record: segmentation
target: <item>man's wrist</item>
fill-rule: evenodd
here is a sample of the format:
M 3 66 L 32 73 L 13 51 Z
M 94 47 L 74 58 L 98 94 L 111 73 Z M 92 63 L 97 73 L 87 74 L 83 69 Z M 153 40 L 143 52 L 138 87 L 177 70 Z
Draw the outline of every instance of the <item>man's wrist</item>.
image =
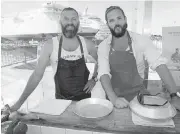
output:
M 171 93 L 170 95 L 171 99 L 176 98 L 180 98 L 180 93 L 178 92 L 174 93 Z
M 114 103 L 115 103 L 118 98 L 116 95 L 112 95 L 108 97 L 111 102 Z
M 96 76 L 92 76 L 92 78 L 90 79 L 93 79 L 96 83 L 98 80 Z

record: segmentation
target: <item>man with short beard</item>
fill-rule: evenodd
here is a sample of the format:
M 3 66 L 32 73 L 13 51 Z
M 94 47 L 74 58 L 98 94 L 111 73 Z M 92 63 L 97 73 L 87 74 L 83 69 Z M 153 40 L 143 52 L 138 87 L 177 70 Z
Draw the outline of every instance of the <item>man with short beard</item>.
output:
M 71 8 L 65 8 L 61 13 L 60 22 L 62 33 L 60 36 L 54 37 L 46 42 L 43 49 L 41 51 L 40 58 L 39 58 L 37 66 L 32 74 L 29 79 L 24 91 L 17 102 L 11 107 L 11 111 L 15 111 L 19 109 L 24 102 L 28 97 L 35 89 L 42 78 L 47 65 L 50 60 L 52 66 L 54 74 L 55 88 L 55 99 L 65 99 L 79 101 L 79 100 L 91 97 L 97 97 L 101 91 L 92 90 L 95 85 L 97 80 L 96 78 L 97 74 L 97 67 L 95 67 L 93 77 L 88 81 L 89 75 L 89 71 L 86 65 L 87 57 L 92 56 L 97 61 L 97 50 L 94 43 L 88 40 L 83 37 L 77 35 L 78 30 L 80 22 L 78 13 L 75 9 Z M 104 90 L 99 96 L 101 99 L 100 95 L 105 96 Z M 91 96 L 92 91 L 95 96 Z M 94 89 L 98 90 L 98 88 L 94 88 Z
M 150 67 L 157 72 L 166 86 L 166 87 L 170 93 L 171 99 L 171 103 L 178 109 L 180 109 L 180 99 L 178 96 L 178 86 L 177 88 L 170 72 L 165 64 L 166 63 L 166 59 L 162 57 L 160 53 L 155 49 L 150 38 L 145 36 L 130 32 L 127 29 L 127 19 L 123 11 L 120 7 L 116 6 L 111 6 L 106 10 L 105 17 L 106 21 L 112 35 L 111 35 L 101 42 L 98 48 L 98 67 L 99 65 L 98 78 L 100 79 L 102 86 L 107 94 L 109 100 L 113 103 L 115 107 L 120 108 L 127 107 L 129 103 L 139 92 L 149 94 L 144 85 L 143 86 L 144 71 L 146 67 L 144 63 L 144 59 L 147 59 Z

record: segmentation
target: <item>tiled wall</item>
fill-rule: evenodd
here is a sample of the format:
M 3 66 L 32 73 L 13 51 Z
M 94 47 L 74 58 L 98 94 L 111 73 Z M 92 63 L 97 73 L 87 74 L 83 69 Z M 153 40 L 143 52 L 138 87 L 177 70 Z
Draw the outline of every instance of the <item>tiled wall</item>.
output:
M 61 128 L 50 127 L 44 126 L 28 125 L 28 130 L 27 134 L 110 134 L 112 133 L 108 133 L 94 132 L 90 131 L 78 130 L 69 129 Z

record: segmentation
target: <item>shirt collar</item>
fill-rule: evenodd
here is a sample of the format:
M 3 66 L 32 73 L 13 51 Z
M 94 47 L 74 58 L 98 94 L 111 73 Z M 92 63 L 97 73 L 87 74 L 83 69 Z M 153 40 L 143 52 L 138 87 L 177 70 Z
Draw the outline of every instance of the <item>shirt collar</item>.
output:
M 108 46 L 110 46 L 112 41 L 112 34 L 111 34 L 106 38 L 106 42 Z M 134 42 L 133 39 L 133 34 L 132 36 L 133 32 L 129 31 L 128 31 L 130 35 L 130 37 L 132 41 L 132 44 Z M 126 50 L 126 51 L 130 50 L 129 46 Z
M 108 45 L 110 45 L 112 40 L 112 34 L 110 34 L 106 39 Z M 132 34 L 134 34 L 130 31 L 128 31 L 130 35 L 132 41 L 133 43 L 133 38 Z

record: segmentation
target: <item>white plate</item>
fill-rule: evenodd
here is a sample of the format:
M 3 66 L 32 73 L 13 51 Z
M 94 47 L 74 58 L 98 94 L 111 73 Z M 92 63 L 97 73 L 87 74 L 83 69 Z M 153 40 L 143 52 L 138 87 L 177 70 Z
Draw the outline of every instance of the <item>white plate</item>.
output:
M 43 101 L 38 105 L 34 108 L 28 110 L 30 111 L 28 112 L 39 113 L 50 115 L 60 115 L 65 111 L 67 107 L 71 104 L 72 100 L 55 99 L 48 99 L 50 100 Z
M 131 111 L 139 116 L 140 116 L 147 119 L 160 120 L 168 120 L 175 116 L 177 112 L 176 110 L 169 102 L 162 106 L 153 106 L 143 105 L 138 102 L 137 97 L 135 97 L 130 103 L 130 107 Z M 166 101 L 165 99 L 157 96 L 151 96 L 151 97 L 150 102 L 151 100 L 152 99 L 154 99 L 154 101 L 158 101 L 157 104 L 161 104 Z M 148 103 L 150 104 L 152 103 Z M 153 103 L 154 105 L 154 102 Z

